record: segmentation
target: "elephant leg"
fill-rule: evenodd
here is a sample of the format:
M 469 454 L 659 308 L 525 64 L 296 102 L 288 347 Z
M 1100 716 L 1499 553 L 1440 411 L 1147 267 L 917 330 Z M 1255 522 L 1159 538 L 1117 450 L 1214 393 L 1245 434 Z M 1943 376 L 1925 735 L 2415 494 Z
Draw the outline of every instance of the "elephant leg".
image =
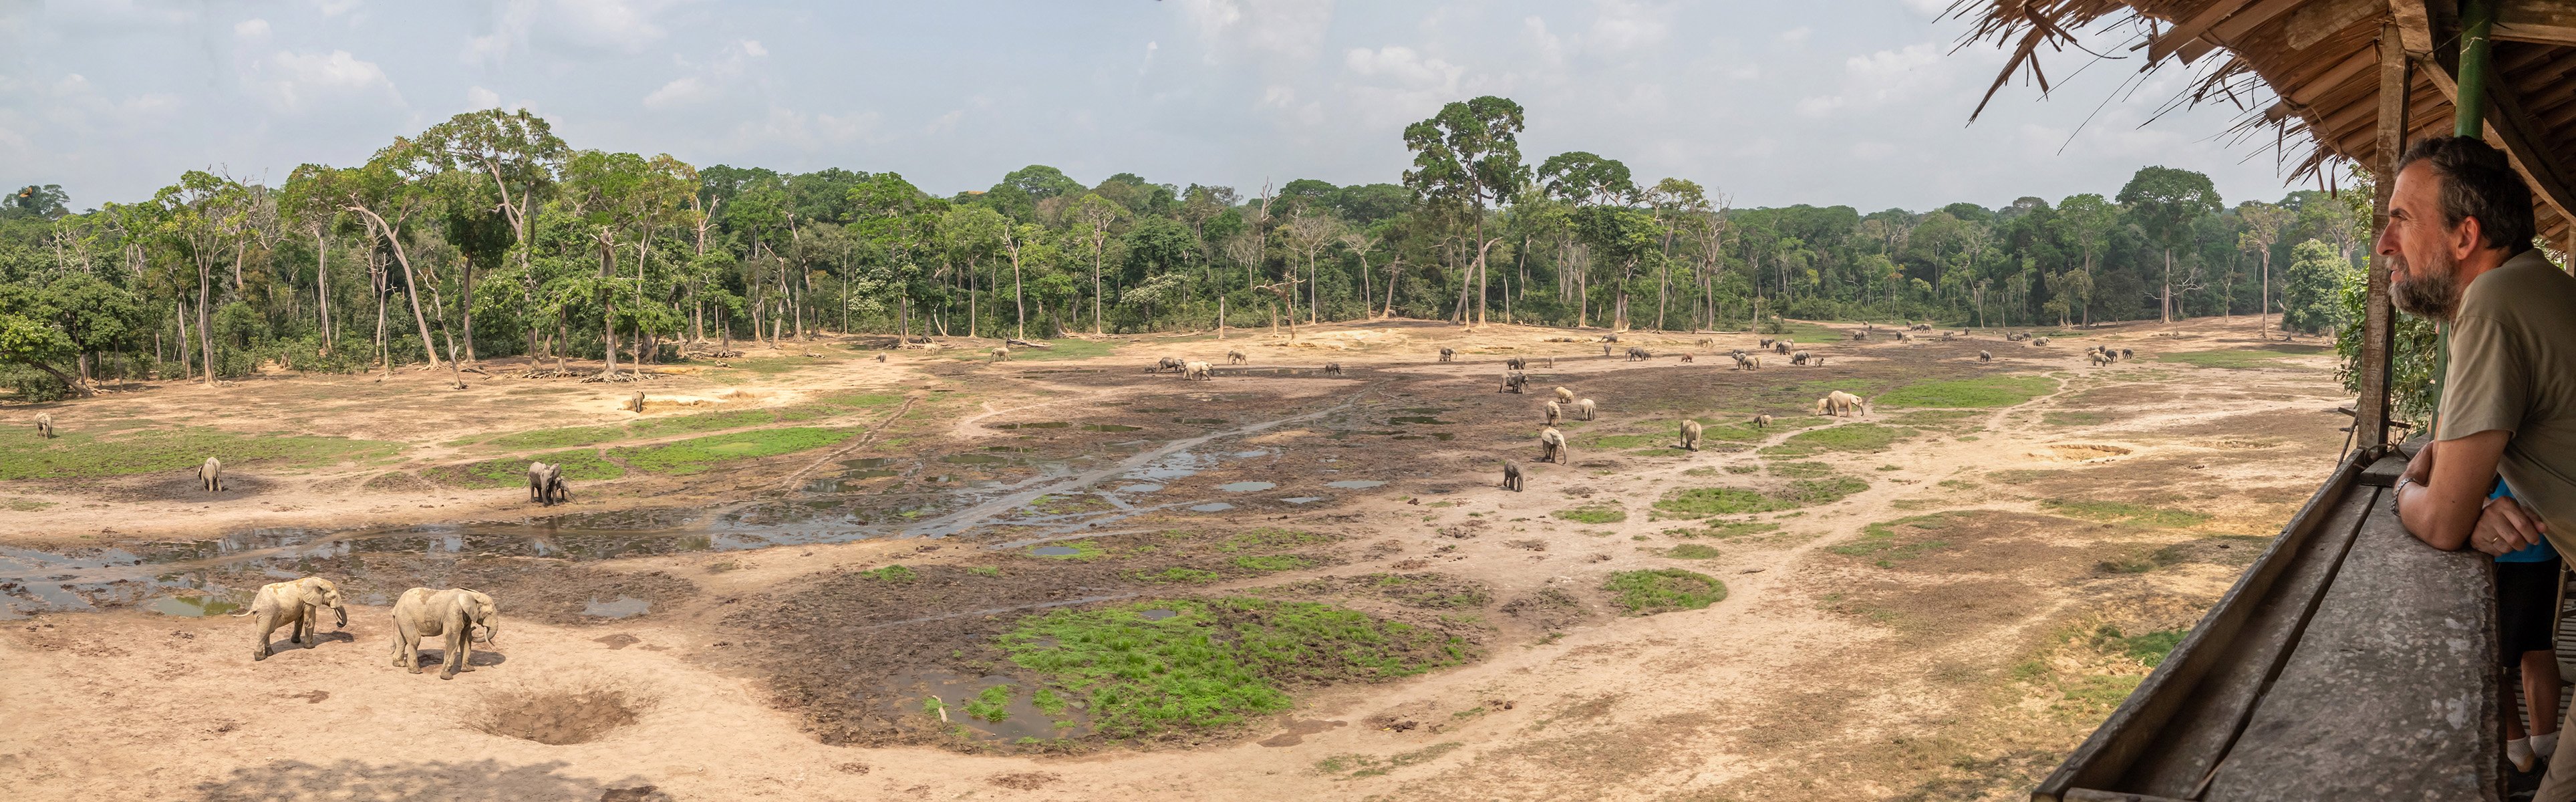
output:
M 268 610 L 257 610 L 255 614 L 255 629 L 257 633 L 257 639 L 253 653 L 255 661 L 263 661 L 271 654 L 270 645 L 270 636 L 277 625 L 275 612 Z
M 420 634 L 408 626 L 400 628 L 394 647 L 396 665 L 404 668 L 410 673 L 417 674 L 421 672 L 417 658 L 417 650 Z
M 293 619 L 289 622 L 290 634 L 290 642 L 300 645 L 310 645 L 307 637 L 308 623 L 311 619 L 310 610 L 303 605 L 297 605 L 294 609 L 296 613 Z
M 440 678 L 444 680 L 451 679 L 463 670 L 465 641 L 469 640 L 459 632 L 451 630 L 444 638 L 444 658 Z

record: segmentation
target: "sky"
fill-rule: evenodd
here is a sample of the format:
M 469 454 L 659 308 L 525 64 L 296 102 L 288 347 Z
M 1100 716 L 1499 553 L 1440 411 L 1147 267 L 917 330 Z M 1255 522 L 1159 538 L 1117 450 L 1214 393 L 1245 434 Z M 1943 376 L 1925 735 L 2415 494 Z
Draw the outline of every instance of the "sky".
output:
M 2209 173 L 2228 202 L 2277 199 L 2289 189 L 2271 154 L 2223 135 L 2241 112 L 2223 104 L 2149 119 L 2189 81 L 2183 70 L 2138 76 L 2136 59 L 2100 62 L 2072 50 L 2049 61 L 2054 96 L 2014 81 L 1972 125 L 1968 118 L 2005 56 L 1989 43 L 1955 49 L 1966 23 L 1939 17 L 1949 0 L 1650 2 L 1646 0 L 910 0 L 906 2 L 645 0 L 190 0 L 0 0 L 0 184 L 62 184 L 76 208 L 145 198 L 190 168 L 276 183 L 301 162 L 355 165 L 392 140 L 474 108 L 525 108 L 548 118 L 572 147 L 670 154 L 693 164 L 897 172 L 935 195 L 988 187 L 1022 165 L 1052 164 L 1086 185 L 1125 171 L 1158 183 L 1230 185 L 1247 194 L 1300 177 L 1345 184 L 1397 181 L 1410 162 L 1400 131 L 1452 101 L 1499 94 L 1526 108 L 1526 160 L 1578 149 L 1625 161 L 1641 184 L 1668 176 L 1695 180 L 1740 208 L 1801 203 L 1923 210 L 1962 200 L 1994 208 L 2026 195 L 2113 194 L 2140 165 L 2159 164 Z M 2103 40 L 2094 49 L 2123 55 L 2125 42 Z

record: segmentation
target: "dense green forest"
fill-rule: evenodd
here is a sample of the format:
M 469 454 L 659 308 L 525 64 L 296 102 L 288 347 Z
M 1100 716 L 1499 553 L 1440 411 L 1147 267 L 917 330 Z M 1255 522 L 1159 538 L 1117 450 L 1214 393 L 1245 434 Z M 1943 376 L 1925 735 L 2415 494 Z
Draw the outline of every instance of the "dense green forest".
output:
M 1381 316 L 1665 330 L 1738 329 L 1772 317 L 2074 327 L 2102 321 L 2270 314 L 2297 332 L 2330 331 L 2348 313 L 2343 291 L 2368 243 L 2367 187 L 2226 205 L 2203 174 L 2151 166 L 2111 193 L 1863 213 L 1851 207 L 1733 208 L 1727 196 L 1683 177 L 1644 180 L 1615 158 L 1578 151 L 1537 158 L 1519 150 L 1525 110 L 1505 98 L 1460 101 L 1403 131 L 1414 164 L 1393 182 L 1344 186 L 1308 179 L 1262 188 L 1164 184 L 1124 172 L 1088 186 L 1047 165 L 1012 170 L 988 189 L 934 198 L 895 173 L 834 169 L 798 174 L 574 148 L 527 112 L 469 112 L 389 144 L 360 166 L 302 165 L 275 188 L 192 170 L 150 197 L 74 213 L 61 186 L 30 186 L 9 196 L 0 215 L 0 375 L 24 400 L 88 392 L 97 382 L 151 376 L 218 380 L 273 364 L 297 370 L 351 371 L 529 355 L 544 369 L 567 357 L 607 362 L 584 374 L 614 379 L 630 368 L 831 331 L 1024 338 L 1309 323 Z

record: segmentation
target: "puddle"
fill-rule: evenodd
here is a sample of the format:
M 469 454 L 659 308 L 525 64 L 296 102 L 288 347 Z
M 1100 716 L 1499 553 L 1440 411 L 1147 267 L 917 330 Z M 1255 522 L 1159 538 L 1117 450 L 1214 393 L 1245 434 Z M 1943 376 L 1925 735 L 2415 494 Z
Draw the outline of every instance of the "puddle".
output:
M 1137 483 L 1119 486 L 1112 492 L 1133 493 L 1142 493 L 1159 491 L 1163 489 L 1163 484 Z
M 1346 489 L 1367 489 L 1385 485 L 1388 482 L 1381 480 L 1340 480 L 1326 483 L 1326 487 Z
M 941 462 L 953 464 L 999 464 L 1009 462 L 1010 458 L 1002 456 L 989 454 L 953 454 L 941 458 Z
M 1266 456 L 1270 456 L 1273 452 L 1265 449 L 1253 450 L 1233 452 L 1229 455 L 1236 458 L 1253 458 Z
M 1007 446 L 998 445 L 982 447 L 984 451 L 999 452 L 1032 452 L 1037 450 L 1033 447 Z
M 1187 509 L 1199 512 L 1219 512 L 1234 509 L 1235 505 L 1222 502 L 1213 502 L 1191 506 Z
M 1305 504 L 1323 500 L 1323 497 L 1318 497 L 1304 496 L 1302 497 L 1292 497 L 1280 499 L 1284 502 L 1294 504 Z
M 1454 422 L 1440 420 L 1431 416 L 1403 416 L 1391 418 L 1390 424 L 1417 424 L 1440 425 L 1449 425 Z
M 1147 620 L 1161 620 L 1171 618 L 1177 615 L 1176 611 L 1168 609 L 1151 609 L 1138 611 L 1138 615 Z
M 1030 554 L 1034 556 L 1048 557 L 1071 556 L 1080 554 L 1080 550 L 1074 547 L 1062 546 L 1042 546 L 1030 550 Z
M 229 614 L 241 609 L 243 605 L 208 596 L 167 596 L 154 601 L 145 608 L 159 614 L 188 617 L 202 617 Z
M 844 460 L 838 463 L 849 469 L 878 469 L 894 464 L 895 458 L 878 457 Z
M 621 596 L 614 600 L 604 602 L 594 599 L 587 602 L 583 612 L 585 616 L 616 619 L 637 616 L 649 611 L 651 605 L 650 600 Z
M 1145 427 L 1128 425 L 1110 424 L 1086 424 L 1080 427 L 1084 431 L 1105 432 L 1127 432 L 1140 430 Z
M 999 675 L 972 676 L 933 669 L 897 676 L 886 684 L 892 713 L 900 717 L 938 721 L 945 712 L 945 730 L 963 730 L 980 739 L 1004 740 L 1073 738 L 1092 732 L 1087 713 L 1070 705 L 1051 715 L 1034 704 L 1036 686 L 1016 678 Z M 988 708 L 977 700 L 994 697 L 1008 699 L 1005 703 Z
M 1214 462 L 1189 451 L 1180 451 L 1122 474 L 1121 478 L 1159 482 L 1194 476 Z
M 1272 489 L 1278 487 L 1276 483 L 1261 481 L 1238 481 L 1217 486 L 1221 491 L 1238 493 L 1247 492 L 1254 492 Z

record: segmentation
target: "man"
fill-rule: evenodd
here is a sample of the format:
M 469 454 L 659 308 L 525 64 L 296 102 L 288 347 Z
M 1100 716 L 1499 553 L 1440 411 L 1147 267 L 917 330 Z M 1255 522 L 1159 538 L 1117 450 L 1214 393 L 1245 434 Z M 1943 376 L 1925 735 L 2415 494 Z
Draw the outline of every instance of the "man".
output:
M 2436 548 L 2472 547 L 2489 555 L 2506 556 L 2576 529 L 2576 279 L 2550 265 L 2530 244 L 2535 234 L 2530 193 L 2502 154 L 2475 139 L 2454 137 L 2419 141 L 2400 160 L 2377 253 L 2390 258 L 2393 301 L 2407 312 L 2444 322 L 2450 334 L 2449 359 L 2433 441 L 2412 460 L 2393 493 L 2398 516 L 2411 533 Z M 2576 739 L 2559 740 L 2536 800 L 2576 802 Z M 2521 579 L 2499 587 L 2499 613 L 2555 603 L 2555 570 L 2537 583 Z M 2505 642 L 2528 648 L 2527 633 L 2503 633 Z M 2500 477 L 2511 492 L 2489 498 Z M 2541 679 L 2538 671 L 2526 670 L 2526 683 Z M 2576 541 L 2555 541 L 2560 552 Z

